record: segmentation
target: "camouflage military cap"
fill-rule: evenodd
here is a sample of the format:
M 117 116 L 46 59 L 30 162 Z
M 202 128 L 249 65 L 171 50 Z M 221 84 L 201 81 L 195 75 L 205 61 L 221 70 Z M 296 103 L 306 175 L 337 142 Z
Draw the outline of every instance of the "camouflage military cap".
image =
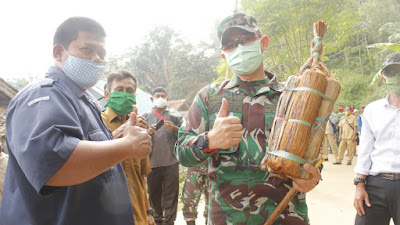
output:
M 220 40 L 223 40 L 224 33 L 228 30 L 232 28 L 239 28 L 247 31 L 252 33 L 261 35 L 261 31 L 260 31 L 256 20 L 252 15 L 243 13 L 236 13 L 232 15 L 227 17 L 220 22 L 217 28 L 217 35 Z
M 397 53 L 394 53 L 386 57 L 385 58 L 383 62 L 383 63 L 382 67 L 380 71 L 381 73 L 386 69 L 389 67 L 393 66 L 394 65 L 400 65 L 400 52 L 395 52 Z

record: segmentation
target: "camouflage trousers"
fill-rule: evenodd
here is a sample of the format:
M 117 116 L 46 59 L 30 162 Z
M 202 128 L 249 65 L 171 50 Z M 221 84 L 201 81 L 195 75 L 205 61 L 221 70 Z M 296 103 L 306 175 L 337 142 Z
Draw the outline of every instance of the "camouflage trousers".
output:
M 202 193 L 204 192 L 205 202 L 204 216 L 207 220 L 208 216 L 209 182 L 209 178 L 207 174 L 200 173 L 197 165 L 188 169 L 183 189 L 181 199 L 182 204 L 183 202 L 183 214 L 185 221 L 195 221 L 197 217 L 198 212 L 197 210 L 199 201 Z

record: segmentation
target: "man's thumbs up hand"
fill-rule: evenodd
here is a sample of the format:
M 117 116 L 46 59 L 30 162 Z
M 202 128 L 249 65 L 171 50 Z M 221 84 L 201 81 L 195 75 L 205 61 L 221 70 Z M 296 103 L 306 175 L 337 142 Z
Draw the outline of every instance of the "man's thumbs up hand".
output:
M 227 100 L 224 97 L 222 100 L 222 104 L 218 113 L 217 117 L 226 117 L 227 115 L 229 105 L 228 104 Z
M 243 135 L 241 122 L 239 118 L 232 116 L 227 117 L 227 114 L 229 105 L 227 100 L 224 97 L 222 100 L 222 104 L 219 111 L 213 127 L 211 131 L 208 134 L 209 149 L 226 149 L 234 146 L 235 145 L 240 143 L 242 135 Z
M 136 124 L 133 124 L 133 121 L 132 124 L 133 125 L 135 125 L 140 127 L 143 128 L 147 129 L 147 121 L 143 116 L 139 116 L 138 113 L 138 109 L 136 105 L 132 105 L 133 109 L 133 113 L 132 111 L 130 118 L 134 117 L 133 116 L 132 113 L 136 114 L 135 118 Z
M 130 117 L 128 121 L 129 121 L 130 125 L 135 126 L 137 125 L 137 114 L 135 112 L 131 112 L 130 115 Z

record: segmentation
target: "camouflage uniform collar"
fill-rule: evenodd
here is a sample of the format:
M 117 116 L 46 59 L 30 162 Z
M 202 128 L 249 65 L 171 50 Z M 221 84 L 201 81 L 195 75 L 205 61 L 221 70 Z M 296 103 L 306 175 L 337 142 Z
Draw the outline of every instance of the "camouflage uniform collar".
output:
M 270 72 L 265 70 L 264 73 L 265 73 L 265 77 L 264 80 L 266 84 L 267 90 L 265 88 L 261 88 L 264 92 L 269 90 L 282 91 L 283 89 L 280 84 L 277 80 L 277 76 Z M 244 81 L 241 80 L 240 77 L 235 74 L 232 77 L 229 82 L 224 88 L 228 90 L 237 87 L 239 87 L 244 84 Z

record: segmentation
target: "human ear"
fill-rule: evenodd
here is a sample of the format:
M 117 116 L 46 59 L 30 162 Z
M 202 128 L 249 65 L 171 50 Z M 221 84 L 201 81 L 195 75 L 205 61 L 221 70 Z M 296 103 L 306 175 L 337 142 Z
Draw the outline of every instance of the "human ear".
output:
M 224 53 L 222 53 L 220 54 L 222 58 L 226 61 L 226 57 Z
M 63 51 L 64 53 L 64 48 L 60 45 L 54 45 L 53 48 L 53 57 L 55 60 L 56 61 L 60 62 L 62 61 Z
M 269 44 L 269 40 L 268 36 L 264 35 L 261 39 L 260 41 L 262 46 L 262 50 L 264 51 L 267 50 Z
M 104 99 L 108 101 L 109 99 L 109 92 L 110 91 L 106 90 L 104 92 Z

